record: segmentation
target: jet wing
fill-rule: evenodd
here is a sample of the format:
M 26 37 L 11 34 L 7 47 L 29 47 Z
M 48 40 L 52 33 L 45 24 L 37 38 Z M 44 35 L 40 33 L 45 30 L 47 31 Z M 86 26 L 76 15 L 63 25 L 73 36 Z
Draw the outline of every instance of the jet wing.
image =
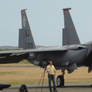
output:
M 20 50 L 16 50 L 4 51 L 0 51 L 1 56 L 3 54 L 7 55 L 5 54 L 10 54 L 8 55 L 13 54 L 24 53 L 28 53 L 41 52 L 54 51 L 66 51 L 66 49 L 64 48 L 50 48 L 46 47 L 48 48 L 40 48 L 32 49 Z
M 56 47 L 44 47 L 33 49 L 20 50 L 16 50 L 4 51 L 0 51 L 0 55 L 4 55 L 3 54 L 7 55 L 8 53 L 8 55 L 15 54 L 19 54 L 20 53 L 21 54 L 26 53 L 30 53 L 43 52 L 53 52 L 58 51 L 62 52 L 70 50 L 75 50 L 82 49 L 86 49 L 86 46 L 76 45 L 72 45 L 74 46 L 70 46 Z
M 62 52 L 63 53 L 68 51 L 69 50 L 75 50 L 86 49 L 86 47 L 84 46 L 80 46 L 82 45 L 78 46 L 74 45 L 76 46 L 67 46 L 59 47 L 55 46 L 57 47 L 50 46 L 52 47 L 46 46 L 48 47 L 42 47 L 34 49 L 28 49 L 20 50 L 22 49 L 18 50 L 14 50 L 4 51 L 0 51 L 0 64 L 3 63 L 1 64 L 8 63 L 17 63 L 24 59 L 28 59 L 29 55 L 29 53 L 39 53 L 37 54 L 41 53 L 39 54 L 43 53 L 47 52 L 45 53 L 54 52 Z

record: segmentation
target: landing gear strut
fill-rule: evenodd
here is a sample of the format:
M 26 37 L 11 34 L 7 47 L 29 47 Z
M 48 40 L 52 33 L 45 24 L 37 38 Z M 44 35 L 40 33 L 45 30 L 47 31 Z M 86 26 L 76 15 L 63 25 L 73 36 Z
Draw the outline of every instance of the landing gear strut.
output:
M 63 72 L 62 70 L 63 74 L 58 76 L 57 75 L 56 83 L 57 87 L 64 87 L 64 70 Z
M 59 75 L 56 80 L 57 87 L 63 87 L 64 85 L 64 75 Z

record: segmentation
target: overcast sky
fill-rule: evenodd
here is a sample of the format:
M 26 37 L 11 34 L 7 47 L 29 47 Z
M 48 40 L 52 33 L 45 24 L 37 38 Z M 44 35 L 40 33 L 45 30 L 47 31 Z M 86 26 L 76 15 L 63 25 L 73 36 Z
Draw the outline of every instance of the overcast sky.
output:
M 39 45 L 62 45 L 62 30 L 64 22 L 63 13 L 62 9 L 65 8 L 72 8 L 71 12 L 70 12 L 72 17 L 78 34 L 80 39 L 81 43 L 86 43 L 84 42 L 92 41 L 92 0 L 0 0 L 0 45 L 8 45 L 17 46 L 18 44 L 18 31 L 20 27 L 21 29 L 21 19 L 20 10 L 23 9 L 27 9 L 27 14 L 31 28 L 34 38 L 36 44 Z

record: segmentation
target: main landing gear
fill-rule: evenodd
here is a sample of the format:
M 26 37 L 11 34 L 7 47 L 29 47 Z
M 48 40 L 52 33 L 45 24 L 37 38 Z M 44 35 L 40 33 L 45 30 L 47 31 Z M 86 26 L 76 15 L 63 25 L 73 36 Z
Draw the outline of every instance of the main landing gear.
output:
M 62 75 L 57 76 L 56 81 L 57 88 L 58 87 L 64 87 L 64 71 L 62 71 Z

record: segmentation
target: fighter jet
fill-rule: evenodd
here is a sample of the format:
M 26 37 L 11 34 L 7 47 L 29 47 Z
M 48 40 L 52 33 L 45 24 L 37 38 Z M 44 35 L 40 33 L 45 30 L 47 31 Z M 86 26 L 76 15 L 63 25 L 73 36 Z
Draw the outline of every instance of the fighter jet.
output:
M 63 78 L 61 75 L 57 76 L 57 81 L 58 86 L 64 86 L 64 78 L 65 70 L 67 70 L 69 74 L 70 73 L 71 73 L 76 69 L 83 66 L 88 67 L 88 72 L 91 72 L 92 68 L 92 61 L 91 63 L 92 57 L 92 42 L 87 43 L 83 44 L 81 44 L 78 36 L 74 25 L 69 11 L 70 9 L 71 8 L 67 8 L 63 9 L 64 16 L 64 20 L 63 37 L 63 46 L 60 46 L 56 47 L 56 46 L 40 48 L 36 48 L 34 41 L 32 38 L 31 32 L 26 33 L 27 36 L 28 34 L 28 38 L 25 37 L 23 32 L 22 31 L 31 29 L 29 27 L 29 26 L 26 15 L 25 14 L 25 10 L 22 11 L 24 21 L 26 21 L 25 24 L 22 24 L 22 28 L 20 32 L 21 33 L 20 35 L 24 37 L 26 41 L 21 42 L 20 47 L 22 46 L 27 49 L 19 50 L 4 51 L 0 51 L 0 63 L 11 63 L 18 62 L 23 59 L 28 59 L 30 63 L 31 63 L 44 68 L 46 67 L 50 59 L 51 60 L 52 60 L 56 68 L 57 69 L 61 69 L 63 73 Z M 23 35 L 21 34 L 23 33 Z M 30 35 L 31 37 L 29 37 Z M 27 44 L 26 42 L 27 40 Z

